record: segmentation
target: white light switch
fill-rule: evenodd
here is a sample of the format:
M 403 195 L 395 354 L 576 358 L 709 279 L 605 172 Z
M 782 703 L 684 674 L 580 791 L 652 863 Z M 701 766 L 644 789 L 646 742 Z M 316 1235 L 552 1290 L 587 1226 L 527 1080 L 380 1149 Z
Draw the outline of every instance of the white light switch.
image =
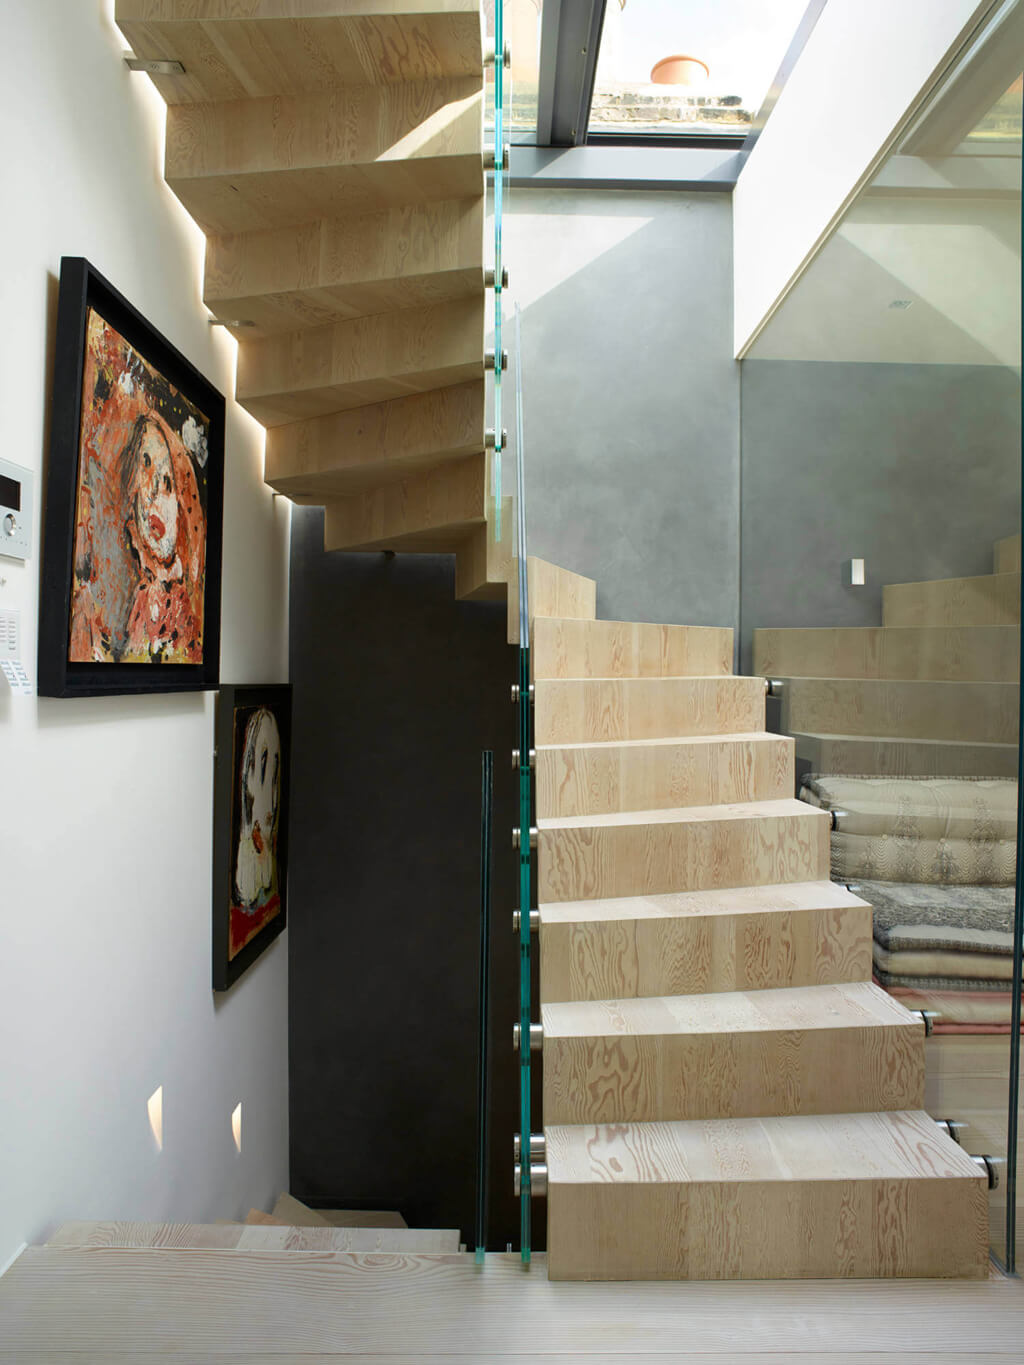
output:
M 844 562 L 843 569 L 843 578 L 845 586 L 864 586 L 866 581 L 865 576 L 865 560 L 861 558 L 853 558 Z

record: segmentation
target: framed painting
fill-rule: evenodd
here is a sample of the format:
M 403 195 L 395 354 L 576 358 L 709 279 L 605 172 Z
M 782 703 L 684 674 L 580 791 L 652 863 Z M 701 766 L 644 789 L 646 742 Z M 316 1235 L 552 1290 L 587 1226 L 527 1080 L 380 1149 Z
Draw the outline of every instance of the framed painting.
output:
M 84 259 L 65 257 L 61 264 L 49 459 L 46 477 L 38 668 L 39 694 L 54 697 L 214 689 L 218 684 L 225 398 Z
M 214 799 L 213 920 L 213 989 L 227 990 L 286 926 L 289 783 L 292 690 L 290 685 L 224 686 L 217 697 Z

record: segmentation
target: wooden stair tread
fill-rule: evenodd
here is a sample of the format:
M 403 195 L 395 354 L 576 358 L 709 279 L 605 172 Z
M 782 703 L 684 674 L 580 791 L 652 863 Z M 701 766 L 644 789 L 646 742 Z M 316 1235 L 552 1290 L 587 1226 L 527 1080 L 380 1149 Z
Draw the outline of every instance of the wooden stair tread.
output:
M 602 740 L 536 747 L 536 803 L 538 815 L 549 816 L 667 806 L 706 805 L 738 801 L 779 799 L 792 796 L 794 789 L 794 745 L 790 737 L 758 732 L 742 732 L 720 736 L 673 737 L 618 741 Z
M 531 665 L 534 679 L 639 676 L 690 676 L 729 675 L 732 671 L 733 629 L 604 620 L 585 620 L 541 615 L 533 621 Z
M 71 1222 L 63 1224 L 46 1243 L 52 1247 L 87 1249 L 117 1248 L 188 1249 L 252 1250 L 301 1252 L 306 1251 L 439 1253 L 458 1252 L 461 1234 L 457 1229 L 412 1229 L 401 1227 L 361 1227 L 223 1224 L 101 1222 Z
M 627 811 L 563 817 L 544 817 L 537 819 L 540 832 L 572 829 L 625 828 L 639 826 L 673 824 L 701 824 L 711 821 L 739 821 L 772 817 L 827 818 L 826 813 L 794 798 L 783 798 L 776 801 L 740 802 L 720 805 L 662 808 L 640 811 Z
M 404 397 L 412 393 L 455 386 L 476 379 L 483 385 L 484 301 L 482 296 L 418 309 L 404 309 L 241 342 L 238 354 L 237 401 L 267 426 L 275 426 Z
M 434 390 L 273 427 L 267 431 L 265 479 L 271 486 L 289 496 L 325 498 L 360 492 L 484 449 L 485 384 L 478 380 Z
M 453 551 L 475 526 L 484 524 L 486 511 L 487 461 L 484 455 L 475 455 L 441 465 L 399 481 L 390 481 L 377 488 L 337 500 L 326 500 L 324 531 L 324 549 L 374 550 L 432 546 Z
M 875 1027 L 922 1030 L 924 1026 L 898 1002 L 870 981 L 743 992 L 712 992 L 687 996 L 635 997 L 616 1000 L 551 1002 L 542 1005 L 545 1045 L 559 1038 L 601 1038 L 715 1034 L 728 1036 Z
M 781 700 L 781 729 L 786 733 L 839 733 L 906 739 L 936 739 L 1016 743 L 1019 720 L 1019 687 L 1016 682 L 807 678 L 784 679 Z
M 549 1185 L 600 1183 L 619 1185 L 722 1182 L 741 1183 L 898 1179 L 917 1180 L 966 1180 L 982 1188 L 987 1181 L 966 1152 L 941 1131 L 924 1111 L 883 1111 L 865 1114 L 772 1116 L 723 1120 L 716 1119 L 600 1126 L 545 1126 Z
M 831 983 L 868 981 L 872 971 L 872 906 L 829 880 L 556 903 L 540 904 L 540 997 L 542 1002 L 692 995 L 705 992 L 757 991 Z
M 882 592 L 883 626 L 976 626 L 1020 623 L 1020 576 L 1019 571 L 999 574 L 885 585 Z
M 201 228 L 210 235 L 224 235 L 280 227 L 432 200 L 479 199 L 483 189 L 481 80 L 479 76 L 445 81 L 411 82 L 388 86 L 341 86 L 328 92 L 168 107 L 165 180 Z
M 116 22 L 138 58 L 182 61 L 185 75 L 153 78 L 168 104 L 212 101 L 331 88 L 340 84 L 383 83 L 471 75 L 481 70 L 483 54 L 479 4 L 474 0 L 305 0 L 294 1 L 284 13 L 279 0 L 249 0 L 243 10 L 230 0 L 205 0 L 199 11 L 193 0 L 116 0 Z
M 602 740 L 621 740 L 704 734 L 749 733 L 764 730 L 765 710 L 764 679 L 714 675 L 693 677 L 625 677 L 609 679 L 546 679 L 536 682 L 535 735 L 537 744 L 556 744 Z
M 895 626 L 759 629 L 754 632 L 754 672 L 769 676 L 985 681 L 1016 680 L 1019 670 L 1019 626 L 1009 625 L 957 626 Z
M 404 204 L 371 214 L 301 223 L 275 229 L 207 238 L 203 296 L 206 306 L 240 339 L 404 308 L 425 306 L 484 293 L 484 198 Z M 246 323 L 244 328 L 230 326 L 233 319 Z
M 867 903 L 840 884 L 829 881 L 808 882 L 669 893 L 649 896 L 611 898 L 570 902 L 542 903 L 539 908 L 542 936 L 545 925 L 629 920 L 654 920 L 688 917 L 700 918 L 731 915 L 736 913 L 759 914 L 786 914 L 798 910 L 864 907 Z
M 844 772 L 849 774 L 903 776 L 1015 776 L 1017 771 L 1018 744 L 967 740 L 901 739 L 897 737 L 820 734 L 797 730 L 793 735 L 798 762 L 813 772 Z

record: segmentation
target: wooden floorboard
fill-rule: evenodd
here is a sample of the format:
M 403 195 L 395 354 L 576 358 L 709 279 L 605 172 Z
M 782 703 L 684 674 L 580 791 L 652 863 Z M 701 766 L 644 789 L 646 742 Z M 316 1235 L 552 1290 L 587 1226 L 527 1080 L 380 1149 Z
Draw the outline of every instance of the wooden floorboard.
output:
M 33 1364 L 42 1360 L 229 1361 L 373 1359 L 374 1365 L 415 1360 L 536 1361 L 559 1356 L 621 1364 L 647 1356 L 709 1362 L 726 1360 L 827 1362 L 968 1361 L 988 1355 L 1020 1361 L 1024 1329 L 1024 1290 L 1019 1282 L 1000 1278 L 978 1281 L 559 1284 L 547 1281 L 543 1256 L 524 1274 L 517 1256 L 491 1255 L 479 1270 L 470 1256 L 422 1256 L 216 1251 L 68 1251 L 32 1247 L 0 1281 L 0 1361 Z

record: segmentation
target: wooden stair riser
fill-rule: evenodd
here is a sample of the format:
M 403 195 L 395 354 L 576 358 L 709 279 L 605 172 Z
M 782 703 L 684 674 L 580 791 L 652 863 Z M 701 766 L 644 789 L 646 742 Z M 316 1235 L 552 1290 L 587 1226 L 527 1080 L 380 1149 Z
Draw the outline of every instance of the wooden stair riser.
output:
M 794 796 L 794 756 L 792 739 L 765 735 L 741 735 L 737 736 L 617 744 L 613 742 L 569 747 L 538 746 L 536 757 L 536 803 L 538 815 L 544 817 L 781 799 Z
M 240 339 L 262 333 L 285 331 L 404 308 L 420 307 L 483 294 L 484 200 L 478 199 L 401 206 L 373 214 L 306 223 L 275 230 L 211 238 L 207 241 L 204 301 L 217 318 L 253 323 L 256 330 L 235 331 Z
M 985 576 L 883 586 L 883 625 L 887 627 L 916 627 L 1020 625 L 1020 574 L 1015 572 Z
M 482 298 L 372 316 L 240 343 L 238 361 L 238 401 L 268 427 L 395 399 L 413 393 L 478 380 L 482 386 L 484 370 L 484 302 Z
M 996 541 L 993 548 L 993 574 L 1015 573 L 1019 574 L 1021 570 L 1021 534 L 1019 533 Z
M 431 200 L 479 199 L 483 190 L 481 80 L 473 77 L 456 80 L 339 88 L 323 93 L 176 106 L 168 108 L 165 179 L 200 227 L 211 235 L 225 235 L 279 227 Z
M 981 626 L 977 627 L 859 628 L 755 630 L 753 672 L 769 677 L 857 678 L 968 681 L 1016 681 L 1019 674 L 1020 628 L 1012 626 Z
M 924 1278 L 985 1278 L 988 1273 L 987 1199 L 982 1184 L 964 1179 L 930 1178 L 802 1181 L 796 1172 L 790 1181 L 644 1186 L 548 1183 L 548 1275 L 551 1280 L 702 1280 Z
M 885 776 L 952 776 L 1016 777 L 1018 763 L 1018 750 L 1016 744 L 984 744 L 949 741 L 908 740 L 859 736 L 798 733 L 794 735 L 798 770 L 829 774 L 850 773 Z
M 789 990 L 549 1004 L 542 1006 L 544 1111 L 545 1124 L 577 1124 L 852 1113 L 921 1108 L 924 1098 L 924 1026 L 877 988 L 861 983 Z
M 869 980 L 871 974 L 872 908 L 852 898 L 849 904 L 824 908 L 756 910 L 652 917 L 548 922 L 543 906 L 540 940 L 540 995 L 542 1002 L 761 990 Z M 582 916 L 587 902 L 577 905 Z
M 567 678 L 670 677 L 727 675 L 732 672 L 733 634 L 731 629 L 664 625 L 596 620 L 548 619 L 539 615 L 533 626 L 531 665 L 534 679 Z
M 478 455 L 399 481 L 387 482 L 375 490 L 328 502 L 325 509 L 324 550 L 378 550 L 435 544 L 435 552 L 455 551 L 460 541 L 485 520 L 486 456 Z
M 443 463 L 451 459 L 480 452 L 484 447 L 485 386 L 480 380 L 275 427 L 266 432 L 265 480 L 285 495 L 319 499 L 350 495 Z
M 242 99 L 281 93 L 295 95 L 345 85 L 422 81 L 477 74 L 482 66 L 482 30 L 477 0 L 447 0 L 433 12 L 425 5 L 405 5 L 405 13 L 388 13 L 388 7 L 377 0 L 356 3 L 301 0 L 283 15 L 281 6 L 249 3 L 244 14 L 233 0 L 205 0 L 199 9 L 193 0 L 116 0 L 116 21 L 135 54 L 144 59 L 181 61 L 185 75 L 152 78 L 168 104 Z
M 804 679 L 784 679 L 781 703 L 781 729 L 787 733 L 839 734 L 906 739 L 932 739 L 1004 744 L 1017 741 L 1019 701 L 1018 685 L 1010 683 Z
M 700 808 L 701 819 L 655 822 L 639 814 L 635 823 L 552 826 L 542 820 L 538 835 L 538 898 L 541 903 L 829 879 L 829 818 L 825 813 L 794 801 L 766 803 L 764 812 L 735 815 L 727 808 Z M 773 814 L 770 807 L 785 808 Z
M 514 545 L 515 539 L 515 505 L 513 497 L 505 497 L 502 502 L 500 521 L 496 518 L 493 503 L 489 494 L 487 525 L 474 530 L 456 551 L 455 596 L 461 600 L 505 600 L 508 594 L 508 585 L 515 571 Z
M 594 620 L 596 616 L 596 581 L 533 556 L 528 556 L 528 603 L 529 623 L 542 616 L 588 620 Z M 508 642 L 514 644 L 519 642 L 518 574 L 520 566 L 516 560 L 509 578 Z
M 544 680 L 536 683 L 535 736 L 537 744 L 565 744 L 754 732 L 764 730 L 765 704 L 764 682 L 758 678 L 711 677 L 707 678 L 641 678 L 569 680 Z

